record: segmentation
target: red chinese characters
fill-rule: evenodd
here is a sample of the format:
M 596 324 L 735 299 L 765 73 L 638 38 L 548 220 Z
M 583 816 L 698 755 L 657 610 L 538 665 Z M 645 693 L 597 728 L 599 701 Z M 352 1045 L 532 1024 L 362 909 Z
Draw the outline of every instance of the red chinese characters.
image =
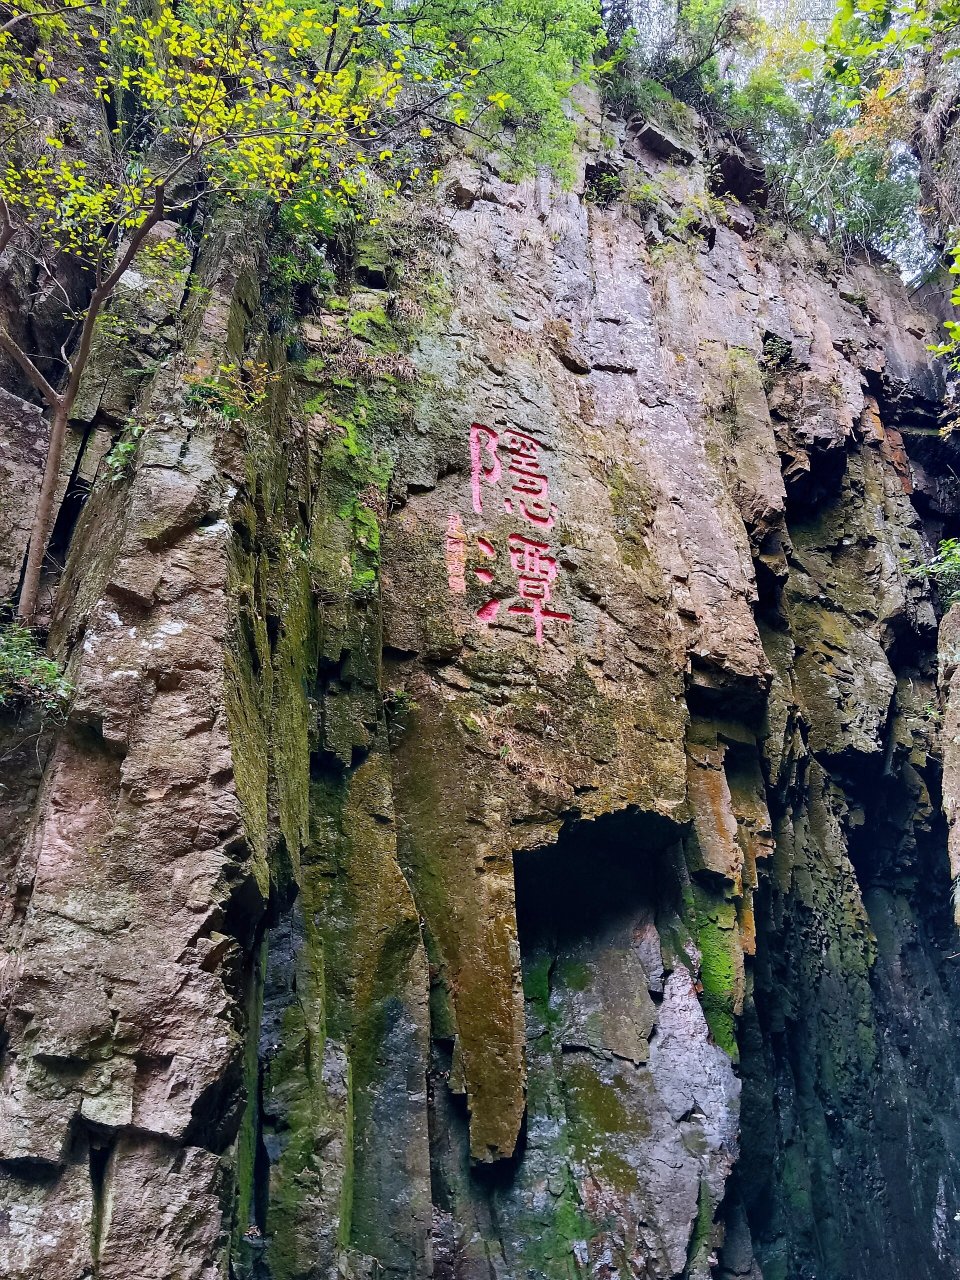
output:
M 511 565 L 516 575 L 518 593 L 523 603 L 509 605 L 508 611 L 513 614 L 519 614 L 533 617 L 536 642 L 543 645 L 543 621 L 547 618 L 556 620 L 569 621 L 571 614 L 546 608 L 551 598 L 551 584 L 555 581 L 558 571 L 556 559 L 549 554 L 549 545 L 513 533 L 508 540 Z
M 496 487 L 502 475 L 502 466 L 497 453 L 499 435 L 487 427 L 473 422 L 470 432 L 471 484 L 473 507 L 476 514 L 483 515 L 482 492 L 482 483 Z
M 510 429 L 503 435 L 503 443 L 510 456 L 508 471 L 512 479 L 511 492 L 517 496 L 504 498 L 504 508 L 509 514 L 517 507 L 521 516 L 531 524 L 546 531 L 555 524 L 557 508 L 550 500 L 548 479 L 541 469 L 539 458 L 539 443 L 531 435 Z
M 517 531 L 510 533 L 506 550 L 515 587 L 515 601 L 507 606 L 506 612 L 531 619 L 537 644 L 544 644 L 544 621 L 570 621 L 571 614 L 550 607 L 554 584 L 558 576 L 558 562 L 544 536 L 556 523 L 557 506 L 551 499 L 549 479 L 541 461 L 541 445 L 532 434 L 511 427 L 499 432 L 481 423 L 472 423 L 469 436 L 472 505 L 476 515 L 484 515 L 484 500 L 501 500 L 503 512 L 525 522 L 536 536 Z M 452 513 L 447 531 L 446 554 L 450 591 L 463 595 L 466 585 L 467 539 L 460 516 Z M 488 626 L 496 621 L 504 600 L 492 598 L 475 611 L 477 619 Z M 478 551 L 486 559 L 494 561 L 499 553 L 488 537 L 477 535 L 475 540 Z M 493 569 L 482 564 L 472 570 L 476 579 L 488 586 L 494 583 Z

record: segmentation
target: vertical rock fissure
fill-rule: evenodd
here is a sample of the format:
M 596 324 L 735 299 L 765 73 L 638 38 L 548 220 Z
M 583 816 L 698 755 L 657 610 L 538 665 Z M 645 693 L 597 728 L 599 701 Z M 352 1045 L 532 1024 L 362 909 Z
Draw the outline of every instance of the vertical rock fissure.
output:
M 108 1224 L 109 1169 L 114 1143 L 108 1138 L 89 1133 L 88 1148 L 89 1171 L 92 1200 L 91 1225 L 91 1253 L 94 1271 L 94 1280 L 99 1280 L 102 1248 Z
M 265 1135 L 264 1071 L 262 1063 L 258 1063 L 256 1090 L 256 1128 L 254 1140 L 252 1209 L 252 1222 L 262 1238 L 266 1233 L 270 1196 L 270 1162 Z

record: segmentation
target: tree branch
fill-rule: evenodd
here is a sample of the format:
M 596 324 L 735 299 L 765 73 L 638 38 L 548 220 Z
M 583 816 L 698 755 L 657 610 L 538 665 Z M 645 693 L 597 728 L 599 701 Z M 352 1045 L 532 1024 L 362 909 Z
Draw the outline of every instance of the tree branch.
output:
M 14 236 L 15 230 L 6 199 L 0 198 L 0 254 L 2 254 Z
M 61 401 L 61 397 L 42 374 L 35 363 L 4 328 L 0 325 L 0 348 L 8 354 L 19 366 L 33 386 L 43 397 L 51 409 L 56 409 Z
M 75 4 L 66 4 L 57 6 L 52 9 L 42 9 L 31 12 L 26 12 L 13 16 L 0 26 L 0 35 L 5 34 L 18 24 L 25 20 L 59 16 L 72 11 L 98 7 L 98 0 L 92 0 L 88 3 Z
M 165 205 L 165 190 L 162 183 L 155 188 L 153 206 L 142 224 L 134 230 L 113 271 L 93 292 L 83 324 L 75 356 L 71 365 L 70 376 L 63 395 L 68 411 L 76 396 L 89 355 L 97 318 L 152 228 L 162 219 Z

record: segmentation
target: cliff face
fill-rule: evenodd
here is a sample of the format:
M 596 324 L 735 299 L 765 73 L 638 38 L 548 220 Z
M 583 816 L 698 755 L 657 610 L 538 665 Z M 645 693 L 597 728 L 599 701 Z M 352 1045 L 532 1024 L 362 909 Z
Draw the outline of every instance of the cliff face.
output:
M 945 389 L 925 350 L 934 330 L 892 275 L 758 226 L 734 196 L 750 175 L 733 153 L 709 169 L 694 149 L 658 130 L 632 125 L 588 161 L 574 193 L 452 164 L 435 201 L 402 207 L 339 254 L 334 293 L 301 292 L 292 329 L 255 226 L 210 228 L 199 249 L 133 272 L 80 399 L 55 548 L 66 556 L 50 632 L 78 690 L 68 724 L 54 733 L 22 716 L 5 727 L 0 1271 L 16 1280 L 287 1280 L 337 1276 L 751 1278 L 778 1280 L 960 1276 L 960 1030 L 947 823 L 942 811 L 936 615 L 926 585 L 908 573 L 960 511 L 951 445 L 936 434 Z M 0 405 L 12 494 L 3 568 L 16 583 L 45 428 L 36 412 L 9 394 Z M 945 655 L 947 813 L 952 819 L 954 659 Z M 121 458 L 109 449 L 136 398 L 142 431 Z

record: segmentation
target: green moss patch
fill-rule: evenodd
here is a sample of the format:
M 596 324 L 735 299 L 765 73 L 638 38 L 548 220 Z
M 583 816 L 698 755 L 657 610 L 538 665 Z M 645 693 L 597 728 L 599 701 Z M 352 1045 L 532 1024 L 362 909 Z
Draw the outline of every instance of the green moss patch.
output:
M 696 927 L 696 941 L 701 954 L 700 980 L 702 985 L 701 1002 L 708 1025 L 716 1043 L 736 1062 L 740 1060 L 736 1034 L 738 1001 L 742 977 L 742 970 L 735 904 L 694 883 L 693 896 Z

